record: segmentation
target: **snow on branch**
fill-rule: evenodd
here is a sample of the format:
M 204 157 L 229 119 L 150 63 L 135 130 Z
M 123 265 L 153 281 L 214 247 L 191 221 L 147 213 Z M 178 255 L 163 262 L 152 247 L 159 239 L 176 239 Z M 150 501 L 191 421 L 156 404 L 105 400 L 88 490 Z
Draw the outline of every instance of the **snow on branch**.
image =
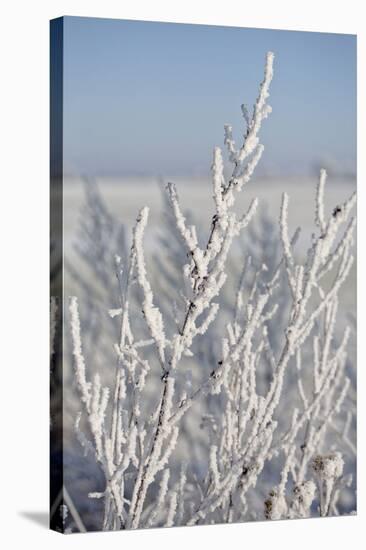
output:
M 145 229 L 147 224 L 149 209 L 146 207 L 140 211 L 136 224 L 134 232 L 134 247 L 136 255 L 136 264 L 138 281 L 143 292 L 143 313 L 150 331 L 152 337 L 156 344 L 158 351 L 161 364 L 164 365 L 165 359 L 165 347 L 166 345 L 164 327 L 162 316 L 158 307 L 153 304 L 153 293 L 149 282 L 147 276 L 144 253 L 143 246 L 143 238 Z
M 86 381 L 86 370 L 84 357 L 82 349 L 81 336 L 80 321 L 77 297 L 72 297 L 70 301 L 70 307 L 69 307 L 71 319 L 71 328 L 73 344 L 73 354 L 75 362 L 75 370 L 76 380 L 83 400 L 88 410 L 90 409 L 91 397 L 90 390 L 91 392 L 91 384 Z

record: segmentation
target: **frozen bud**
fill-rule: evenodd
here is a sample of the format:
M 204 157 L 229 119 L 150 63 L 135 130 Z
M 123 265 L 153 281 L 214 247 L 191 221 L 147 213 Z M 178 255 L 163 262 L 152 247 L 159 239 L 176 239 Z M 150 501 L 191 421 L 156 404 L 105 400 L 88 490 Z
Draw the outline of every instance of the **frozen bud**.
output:
M 311 481 L 306 481 L 300 484 L 295 486 L 293 490 L 295 496 L 295 500 L 300 504 L 306 509 L 310 508 L 314 499 L 316 490 L 316 486 L 314 482 L 310 480 Z
M 312 464 L 313 469 L 319 479 L 326 480 L 338 478 L 342 475 L 344 463 L 342 456 L 339 452 L 327 455 L 319 455 L 314 458 Z
M 282 518 L 286 515 L 287 511 L 287 504 L 283 494 L 277 489 L 275 488 L 270 491 L 269 496 L 264 503 L 264 514 L 266 519 L 274 520 L 278 520 Z

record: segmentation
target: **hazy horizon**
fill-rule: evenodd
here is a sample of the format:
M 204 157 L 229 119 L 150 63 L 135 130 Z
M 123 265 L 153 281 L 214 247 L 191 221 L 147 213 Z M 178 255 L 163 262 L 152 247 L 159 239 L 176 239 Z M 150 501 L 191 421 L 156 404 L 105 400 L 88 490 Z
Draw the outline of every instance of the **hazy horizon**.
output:
M 348 35 L 167 23 L 72 17 L 64 17 L 64 169 L 67 174 L 76 175 L 124 177 L 129 176 L 208 176 L 212 159 L 212 150 L 215 145 L 223 146 L 223 124 L 233 124 L 234 136 L 239 140 L 243 130 L 240 106 L 244 101 L 250 109 L 256 98 L 258 83 L 262 80 L 265 54 L 269 49 L 275 52 L 275 70 L 270 100 L 273 112 L 263 126 L 261 135 L 265 150 L 257 175 L 262 177 L 270 175 L 311 175 L 322 165 L 335 175 L 354 175 L 356 171 L 356 36 Z

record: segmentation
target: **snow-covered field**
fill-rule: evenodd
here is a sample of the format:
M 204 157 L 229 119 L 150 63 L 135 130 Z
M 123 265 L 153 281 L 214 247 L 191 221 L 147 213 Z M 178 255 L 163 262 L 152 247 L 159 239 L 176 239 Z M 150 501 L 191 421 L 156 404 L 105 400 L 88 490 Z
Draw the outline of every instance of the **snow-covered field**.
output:
M 287 192 L 290 198 L 289 209 L 289 226 L 292 232 L 300 225 L 301 232 L 297 249 L 299 254 L 306 253 L 315 224 L 314 217 L 315 193 L 317 182 L 317 175 L 312 178 L 307 178 L 253 179 L 238 197 L 235 209 L 240 214 L 246 211 L 250 203 L 256 196 L 259 200 L 259 209 L 265 211 L 278 229 L 278 223 L 282 193 Z M 109 178 L 96 178 L 99 189 L 107 207 L 111 213 L 126 229 L 131 243 L 132 229 L 139 211 L 144 205 L 150 208 L 149 223 L 146 234 L 147 254 L 159 253 L 158 233 L 162 223 L 163 205 L 162 189 L 169 179 L 162 181 L 157 178 L 136 178 L 115 179 Z M 171 178 L 177 187 L 182 206 L 186 210 L 192 213 L 192 218 L 204 228 L 209 228 L 214 209 L 212 194 L 212 185 L 209 179 L 185 178 Z M 64 240 L 66 257 L 78 265 L 80 260 L 73 247 L 82 215 L 82 208 L 85 201 L 84 186 L 88 184 L 80 178 L 65 178 L 64 189 Z M 326 213 L 327 217 L 336 205 L 343 203 L 356 188 L 356 181 L 329 177 L 326 188 L 325 201 Z M 343 293 L 344 299 L 351 309 L 356 307 L 355 280 L 355 268 Z
M 278 219 L 282 193 L 287 192 L 290 196 L 289 219 L 289 225 L 294 228 L 299 225 L 306 230 L 314 227 L 314 208 L 315 192 L 318 176 L 304 178 L 258 179 L 254 178 L 245 188 L 237 200 L 236 209 L 239 213 L 246 210 L 252 198 L 258 197 L 260 205 L 267 206 L 273 219 Z M 149 224 L 153 230 L 159 225 L 162 203 L 161 194 L 159 190 L 160 182 L 158 178 L 135 178 L 114 179 L 110 178 L 96 178 L 99 188 L 106 203 L 111 212 L 128 228 L 133 228 L 138 212 L 143 206 L 148 206 L 151 210 Z M 183 208 L 192 211 L 195 219 L 201 220 L 203 224 L 207 225 L 212 216 L 214 208 L 212 198 L 212 186 L 209 179 L 185 178 L 164 179 L 165 184 L 170 181 L 176 184 Z M 66 239 L 71 238 L 72 234 L 76 229 L 78 218 L 84 197 L 82 178 L 65 178 L 64 191 L 64 228 Z M 355 181 L 329 177 L 326 188 L 326 214 L 329 214 L 332 207 L 343 202 L 355 188 Z

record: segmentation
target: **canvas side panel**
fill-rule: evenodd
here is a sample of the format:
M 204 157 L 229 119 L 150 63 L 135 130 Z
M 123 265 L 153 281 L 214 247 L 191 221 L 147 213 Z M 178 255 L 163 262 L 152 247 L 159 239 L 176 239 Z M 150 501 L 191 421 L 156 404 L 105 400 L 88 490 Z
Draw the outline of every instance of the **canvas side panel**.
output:
M 62 516 L 63 504 L 63 154 L 63 44 L 64 24 L 63 17 L 50 21 L 50 528 L 63 533 L 63 520 Z

